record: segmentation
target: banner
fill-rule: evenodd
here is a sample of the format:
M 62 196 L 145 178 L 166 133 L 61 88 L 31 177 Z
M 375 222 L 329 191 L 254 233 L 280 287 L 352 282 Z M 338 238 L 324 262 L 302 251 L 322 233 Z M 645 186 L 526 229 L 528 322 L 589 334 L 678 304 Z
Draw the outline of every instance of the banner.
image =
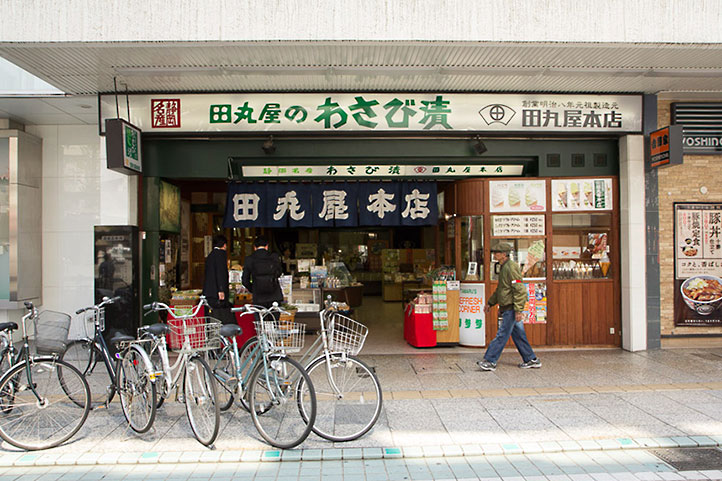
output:
M 412 226 L 435 225 L 438 218 L 436 183 L 408 182 L 394 182 L 361 184 L 353 182 L 339 182 L 326 184 L 298 184 L 294 183 L 272 184 L 238 183 L 229 185 L 224 220 L 225 228 L 262 227 L 284 228 L 289 227 L 354 227 L 360 225 L 377 225 L 390 226 L 407 225 Z

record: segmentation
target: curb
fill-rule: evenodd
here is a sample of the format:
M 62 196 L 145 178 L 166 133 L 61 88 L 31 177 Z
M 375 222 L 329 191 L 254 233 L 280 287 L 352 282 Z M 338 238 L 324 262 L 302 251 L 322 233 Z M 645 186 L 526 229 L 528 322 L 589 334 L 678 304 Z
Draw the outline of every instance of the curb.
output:
M 0 467 L 45 466 L 70 466 L 160 464 L 173 464 L 191 462 L 199 464 L 258 462 L 282 462 L 416 458 L 460 457 L 467 456 L 510 455 L 590 451 L 606 451 L 636 449 L 673 448 L 722 447 L 722 435 L 716 436 L 692 436 L 645 438 L 623 438 L 571 441 L 555 441 L 489 444 L 476 444 L 412 447 L 372 448 L 344 448 L 277 450 L 243 450 L 166 452 L 108 453 L 7 453 L 0 455 Z

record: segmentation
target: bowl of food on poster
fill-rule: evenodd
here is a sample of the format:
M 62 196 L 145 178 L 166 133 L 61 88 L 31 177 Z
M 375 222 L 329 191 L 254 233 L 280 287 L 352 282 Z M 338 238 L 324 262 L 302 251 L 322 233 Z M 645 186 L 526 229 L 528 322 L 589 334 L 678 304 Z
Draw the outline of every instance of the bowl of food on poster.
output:
M 722 280 L 718 277 L 710 275 L 699 275 L 688 278 L 681 284 L 681 294 L 686 305 L 691 309 L 701 315 L 705 316 L 709 315 L 719 308 L 722 303 Z

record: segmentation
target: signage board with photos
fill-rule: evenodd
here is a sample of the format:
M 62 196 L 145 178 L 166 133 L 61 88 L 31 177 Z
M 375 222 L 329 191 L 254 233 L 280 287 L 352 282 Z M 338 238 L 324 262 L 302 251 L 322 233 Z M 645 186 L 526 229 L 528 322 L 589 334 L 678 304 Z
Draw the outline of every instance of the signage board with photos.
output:
M 675 326 L 717 326 L 722 325 L 722 247 L 722 203 L 675 203 L 674 209 L 675 233 L 674 237 L 675 267 L 674 296 Z
M 524 311 L 522 311 L 523 322 L 526 324 L 545 324 L 547 321 L 547 301 L 546 284 L 542 283 L 524 283 L 527 293 L 527 300 L 525 304 Z
M 489 203 L 491 212 L 542 212 L 546 210 L 546 181 L 542 180 L 513 180 L 511 181 L 491 181 L 489 184 Z
M 492 218 L 492 224 L 493 236 L 498 237 L 535 236 L 543 236 L 545 233 L 545 215 L 494 215 Z
M 598 179 L 590 178 L 588 179 L 564 179 L 552 180 L 552 190 L 551 194 L 552 210 L 556 212 L 571 211 L 595 211 L 612 210 L 613 206 L 612 178 L 602 178 Z

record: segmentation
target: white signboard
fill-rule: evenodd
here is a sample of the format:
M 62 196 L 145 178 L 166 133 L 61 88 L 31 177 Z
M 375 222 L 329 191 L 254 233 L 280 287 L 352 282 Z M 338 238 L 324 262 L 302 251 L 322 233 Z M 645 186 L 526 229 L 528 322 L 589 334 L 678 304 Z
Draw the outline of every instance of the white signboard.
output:
M 266 93 L 246 94 L 232 93 L 210 94 L 128 94 L 130 122 L 145 132 L 163 132 L 168 133 L 199 132 L 378 131 L 420 131 L 563 132 L 606 133 L 640 132 L 642 128 L 642 95 L 599 95 L 423 93 L 360 93 Z M 101 95 L 101 127 L 106 118 L 116 118 L 116 95 Z
M 586 179 L 552 180 L 552 211 L 579 211 L 612 210 L 613 205 L 612 196 L 612 180 L 608 178 L 602 179 Z
M 676 214 L 676 223 L 677 231 L 675 251 L 675 256 L 677 264 L 676 275 L 677 279 L 684 279 L 700 275 L 709 275 L 722 277 L 722 204 L 706 204 L 702 205 L 690 204 L 685 204 L 677 207 Z
M 460 287 L 459 304 L 459 317 L 460 323 L 459 340 L 459 344 L 466 346 L 480 347 L 485 345 L 485 330 L 486 328 L 484 306 L 485 308 L 485 285 L 482 283 L 462 283 Z
M 494 215 L 492 218 L 492 228 L 493 236 L 504 237 L 529 236 L 543 236 L 545 233 L 545 219 L 544 215 Z
M 380 178 L 407 177 L 424 178 L 482 176 L 520 176 L 523 171 L 523 165 L 501 165 L 445 164 L 430 165 L 426 164 L 398 165 L 378 164 L 373 165 L 341 163 L 337 164 L 313 165 L 241 166 L 243 178 L 314 178 L 325 177 Z
M 489 203 L 491 212 L 542 212 L 546 210 L 546 182 L 543 180 L 532 180 L 530 181 L 491 181 L 489 184 Z

